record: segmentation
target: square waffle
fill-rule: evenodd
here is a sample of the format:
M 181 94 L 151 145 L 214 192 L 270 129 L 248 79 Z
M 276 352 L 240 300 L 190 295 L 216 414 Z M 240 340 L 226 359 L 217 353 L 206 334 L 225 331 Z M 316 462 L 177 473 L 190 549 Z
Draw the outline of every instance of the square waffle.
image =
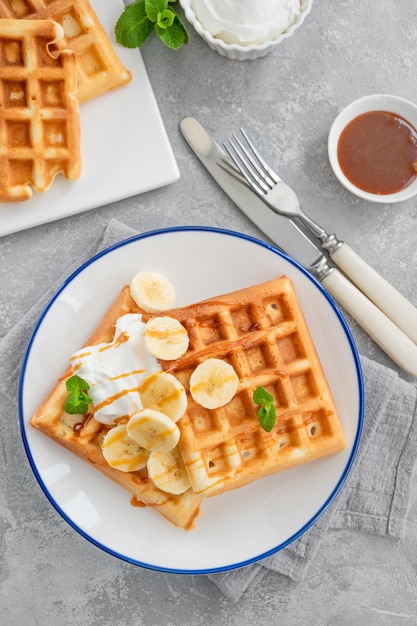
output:
M 77 96 L 80 103 L 85 102 L 101 94 L 131 81 L 131 73 L 124 68 L 117 55 L 110 40 L 88 0 L 0 0 L 0 18 L 35 19 L 50 19 L 62 25 L 65 35 L 61 41 L 56 43 L 57 50 L 70 49 L 76 54 L 78 73 L 78 85 Z
M 187 412 L 178 423 L 181 433 L 179 446 L 194 492 L 202 496 L 212 496 L 243 485 L 262 477 L 343 450 L 345 443 L 335 405 L 317 353 L 290 280 L 286 276 L 275 280 L 165 313 L 179 320 L 188 331 L 190 343 L 187 353 L 177 361 L 161 362 L 162 367 L 178 378 L 187 390 L 188 398 Z M 197 365 L 209 357 L 219 358 L 231 364 L 239 377 L 238 390 L 233 399 L 224 406 L 216 409 L 206 409 L 195 403 L 189 392 L 189 379 Z M 274 397 L 277 419 L 273 429 L 269 434 L 260 426 L 257 414 L 258 406 L 253 403 L 253 391 L 261 385 Z
M 163 370 L 170 372 L 185 386 L 188 402 L 187 411 L 178 423 L 181 434 L 179 445 L 192 487 L 182 495 L 169 495 L 154 486 L 145 469 L 128 473 L 118 471 L 107 464 L 101 452 L 101 442 L 108 428 L 88 416 L 80 422 L 80 418 L 66 414 L 63 409 L 66 396 L 65 381 L 73 372 L 70 368 L 31 419 L 32 425 L 127 489 L 137 502 L 152 507 L 173 523 L 187 529 L 193 527 L 203 496 L 211 496 L 242 486 L 259 478 L 342 450 L 346 446 L 332 396 L 291 282 L 286 276 L 271 281 L 163 313 L 180 321 L 188 332 L 189 346 L 185 355 L 174 361 L 159 361 Z M 217 409 L 205 409 L 193 401 L 189 391 L 189 379 L 197 365 L 210 357 L 220 358 L 232 365 L 239 377 L 238 391 L 229 403 Z M 135 305 L 127 285 L 85 345 L 112 341 L 116 319 L 128 313 L 141 313 L 145 322 L 152 317 Z M 263 386 L 274 398 L 277 416 L 276 425 L 269 434 L 259 424 L 253 393 L 258 386 Z
M 77 180 L 81 171 L 79 105 L 76 96 L 76 62 L 74 54 L 68 50 L 52 56 L 47 46 L 63 36 L 62 27 L 51 21 L 14 20 L 0 19 L 0 135 L 2 139 L 0 146 L 0 201 L 22 201 L 31 197 L 33 188 L 40 192 L 46 191 L 60 171 L 70 180 Z
M 158 489 L 148 477 L 146 469 L 127 473 L 110 467 L 104 459 L 101 450 L 101 442 L 108 431 L 107 427 L 88 416 L 80 421 L 80 416 L 70 415 L 64 412 L 64 405 L 67 395 L 65 380 L 73 374 L 72 370 L 68 369 L 45 401 L 39 408 L 31 419 L 31 424 L 46 435 L 78 456 L 130 492 L 133 506 L 148 506 L 157 511 L 172 523 L 187 530 L 192 528 L 199 513 L 201 498 L 190 489 L 181 495 L 172 495 Z M 127 313 L 142 313 L 145 320 L 147 315 L 140 311 L 130 296 L 129 290 L 126 286 L 85 345 L 92 345 L 104 342 L 110 342 L 113 338 L 116 319 Z

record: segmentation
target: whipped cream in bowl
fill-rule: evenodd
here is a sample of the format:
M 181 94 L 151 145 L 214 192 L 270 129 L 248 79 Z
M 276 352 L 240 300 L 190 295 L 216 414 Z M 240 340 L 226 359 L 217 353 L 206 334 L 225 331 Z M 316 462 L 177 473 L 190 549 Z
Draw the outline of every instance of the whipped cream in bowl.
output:
M 310 11 L 313 0 L 179 0 L 188 21 L 192 24 L 196 31 L 213 50 L 232 59 L 240 60 L 255 59 L 264 56 L 274 49 L 278 43 L 290 36 L 303 22 L 306 16 Z

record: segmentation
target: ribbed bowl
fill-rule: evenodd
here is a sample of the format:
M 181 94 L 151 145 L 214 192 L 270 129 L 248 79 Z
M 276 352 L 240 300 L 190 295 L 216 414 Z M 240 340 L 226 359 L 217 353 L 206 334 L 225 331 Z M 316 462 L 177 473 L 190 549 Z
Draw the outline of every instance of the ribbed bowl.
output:
M 273 40 L 267 41 L 261 44 L 240 45 L 236 44 L 228 44 L 217 38 L 207 31 L 197 19 L 196 15 L 192 7 L 192 0 L 179 0 L 180 4 L 184 11 L 186 18 L 200 36 L 204 39 L 211 49 L 228 58 L 241 61 L 248 60 L 252 60 L 266 56 L 275 49 L 277 45 L 289 37 L 302 25 L 312 6 L 313 0 L 301 0 L 301 11 L 295 22 L 283 33 Z

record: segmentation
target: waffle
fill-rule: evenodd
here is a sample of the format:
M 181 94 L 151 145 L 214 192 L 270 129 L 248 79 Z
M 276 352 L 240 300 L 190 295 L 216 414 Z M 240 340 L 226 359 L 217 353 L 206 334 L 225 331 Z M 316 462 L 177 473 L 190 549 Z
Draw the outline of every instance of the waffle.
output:
M 65 51 L 53 56 L 48 51 L 48 44 L 63 36 L 62 27 L 51 21 L 14 20 L 0 19 L 0 88 L 1 92 L 0 123 L 0 201 L 22 201 L 31 197 L 33 188 L 40 192 L 46 191 L 60 171 L 71 181 L 77 180 L 81 172 L 79 111 L 76 95 L 76 61 L 73 53 Z
M 330 390 L 291 282 L 287 277 L 282 278 L 165 313 L 180 320 L 188 331 L 190 342 L 189 351 L 177 361 L 161 363 L 164 369 L 172 373 L 182 382 L 188 393 L 188 411 L 178 423 L 181 433 L 179 445 L 194 492 L 202 496 L 212 496 L 246 484 L 256 479 L 338 452 L 345 447 L 344 438 Z M 240 378 L 236 396 L 222 408 L 207 410 L 196 404 L 189 393 L 189 378 L 196 366 L 209 357 L 220 358 L 231 364 Z M 275 399 L 277 418 L 276 425 L 269 434 L 259 424 L 253 393 L 258 386 L 263 386 Z
M 160 361 L 161 368 L 175 375 L 187 391 L 188 405 L 186 413 L 178 422 L 181 434 L 179 445 L 192 486 L 185 494 L 175 496 L 160 492 L 149 479 L 145 470 L 125 474 L 110 467 L 103 458 L 100 444 L 108 428 L 87 416 L 82 422 L 62 411 L 66 396 L 65 381 L 73 372 L 69 368 L 56 387 L 31 419 L 31 424 L 124 487 L 139 501 L 155 509 L 176 525 L 186 528 L 193 528 L 203 497 L 218 494 L 244 485 L 264 476 L 341 451 L 346 445 L 332 396 L 320 362 L 290 280 L 285 276 L 275 280 L 163 313 L 179 320 L 187 330 L 190 342 L 187 354 L 175 361 Z M 216 409 L 204 409 L 193 401 L 189 391 L 189 379 L 197 365 L 209 357 L 220 358 L 231 364 L 240 378 L 237 393 L 226 406 Z M 85 345 L 112 341 L 116 319 L 127 313 L 142 313 L 145 322 L 151 317 L 136 306 L 127 285 Z M 252 398 L 254 390 L 261 385 L 275 398 L 277 423 L 270 433 L 263 430 L 258 421 L 257 410 Z
M 201 499 L 190 490 L 180 495 L 171 495 L 156 488 L 148 477 L 146 469 L 128 473 L 118 471 L 107 464 L 101 452 L 101 442 L 108 429 L 89 416 L 80 421 L 80 416 L 73 416 L 62 411 L 67 396 L 65 381 L 73 372 L 69 368 L 45 401 L 31 419 L 31 425 L 72 452 L 129 491 L 132 497 L 132 504 L 139 506 L 149 506 L 157 511 L 175 525 L 187 529 L 192 528 L 198 515 Z M 97 328 L 87 341 L 87 345 L 111 341 L 114 333 L 114 325 L 117 318 L 129 312 L 134 313 L 144 313 L 138 309 L 130 296 L 128 286 L 122 292 Z
M 50 19 L 59 23 L 64 28 L 65 36 L 56 46 L 58 50 L 71 49 L 75 54 L 77 59 L 78 75 L 78 85 L 77 96 L 80 103 L 86 102 L 97 96 L 131 81 L 131 73 L 124 68 L 117 55 L 108 36 L 97 17 L 88 0 L 0 0 L 0 18 L 35 19 Z

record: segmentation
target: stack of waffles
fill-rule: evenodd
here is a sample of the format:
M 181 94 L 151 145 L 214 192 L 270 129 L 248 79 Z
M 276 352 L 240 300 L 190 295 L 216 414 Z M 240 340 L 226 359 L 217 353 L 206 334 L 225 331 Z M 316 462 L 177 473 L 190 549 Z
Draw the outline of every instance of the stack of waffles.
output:
M 79 104 L 129 82 L 132 77 L 120 62 L 107 35 L 87 0 L 0 0 L 0 130 L 1 134 L 0 155 L 1 164 L 0 185 L 0 201 L 7 202 L 28 200 L 32 194 L 32 189 L 42 193 L 49 188 L 58 173 L 63 173 L 68 180 L 75 181 L 81 173 Z
M 75 54 L 77 63 L 77 100 L 82 103 L 110 90 L 128 83 L 131 79 L 131 75 L 122 65 L 109 39 L 88 0 L 0 0 L 0 18 L 19 19 L 25 21 L 30 19 L 41 20 L 51 20 L 61 25 L 63 29 L 63 35 L 61 39 L 53 44 L 52 49 L 56 51 L 70 50 Z M 22 29 L 27 28 L 22 24 Z
M 180 434 L 179 447 L 191 485 L 185 493 L 176 496 L 163 493 L 150 481 L 146 468 L 137 472 L 123 473 L 105 463 L 100 446 L 106 427 L 89 418 L 75 425 L 63 410 L 65 395 L 65 381 L 72 372 L 67 372 L 33 417 L 32 425 L 91 464 L 124 487 L 145 504 L 154 508 L 173 523 L 187 529 L 193 526 L 203 498 L 220 494 L 271 474 L 341 451 L 346 445 L 334 402 L 321 364 L 290 280 L 284 276 L 271 281 L 184 307 L 166 311 L 164 315 L 177 319 L 188 332 L 189 344 L 187 352 L 176 360 L 160 362 L 162 368 L 180 381 L 187 393 L 187 410 L 178 423 Z M 238 377 L 238 388 L 232 399 L 220 408 L 207 409 L 196 403 L 190 392 L 190 376 L 198 365 L 209 358 L 221 359 L 232 366 Z M 142 312 L 145 321 L 152 317 L 139 309 L 131 297 L 129 287 L 125 287 L 89 341 L 89 345 L 112 340 L 116 320 L 127 313 Z M 263 429 L 258 420 L 258 408 L 253 399 L 253 392 L 261 386 L 273 397 L 276 412 L 276 422 L 270 433 Z

